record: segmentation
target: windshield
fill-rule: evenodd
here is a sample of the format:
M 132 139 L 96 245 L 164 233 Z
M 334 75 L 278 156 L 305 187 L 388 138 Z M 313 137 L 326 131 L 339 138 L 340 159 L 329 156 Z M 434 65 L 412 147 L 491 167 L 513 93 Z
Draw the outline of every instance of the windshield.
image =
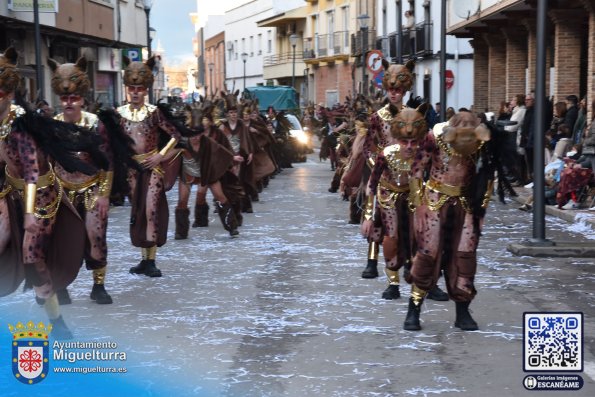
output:
M 285 116 L 292 126 L 292 129 L 298 130 L 302 130 L 302 128 L 299 121 L 296 116 L 290 114 L 286 114 Z

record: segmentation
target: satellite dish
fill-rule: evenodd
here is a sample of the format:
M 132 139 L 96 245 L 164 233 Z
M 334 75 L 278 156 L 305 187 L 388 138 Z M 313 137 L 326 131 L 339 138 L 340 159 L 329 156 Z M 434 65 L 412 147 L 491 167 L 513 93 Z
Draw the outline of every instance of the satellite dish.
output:
M 464 19 L 468 19 L 479 11 L 480 5 L 480 0 L 457 0 L 452 2 L 453 12 L 459 17 Z

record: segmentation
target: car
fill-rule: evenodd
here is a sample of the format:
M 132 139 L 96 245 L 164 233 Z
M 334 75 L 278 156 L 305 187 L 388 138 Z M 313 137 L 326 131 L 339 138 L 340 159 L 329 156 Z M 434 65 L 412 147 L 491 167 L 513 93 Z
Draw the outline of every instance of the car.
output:
M 296 116 L 291 114 L 285 114 L 285 116 L 290 123 L 292 127 L 289 132 L 289 135 L 294 138 L 296 142 L 301 148 L 300 152 L 309 153 L 313 153 L 312 142 L 312 137 L 310 132 L 306 129 L 302 128 L 301 124 Z

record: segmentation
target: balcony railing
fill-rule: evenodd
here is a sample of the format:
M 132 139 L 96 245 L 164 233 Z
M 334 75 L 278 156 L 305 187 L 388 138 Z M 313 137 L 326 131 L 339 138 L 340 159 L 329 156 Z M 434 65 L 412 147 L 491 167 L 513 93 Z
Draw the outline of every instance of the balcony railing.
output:
M 330 57 L 338 55 L 348 55 L 350 52 L 350 48 L 349 31 L 339 31 L 334 33 L 317 35 L 311 38 L 304 38 L 304 44 L 303 59 L 311 59 L 325 57 Z
M 276 54 L 264 57 L 263 60 L 263 65 L 264 67 L 277 65 L 289 63 L 293 62 L 293 51 L 288 52 Z M 304 53 L 299 51 L 295 51 L 295 61 L 302 61 L 304 58 Z
M 433 26 L 432 23 L 423 23 L 416 25 L 415 29 L 410 31 L 406 30 L 403 31 L 403 57 L 407 58 L 407 57 L 431 55 L 433 53 L 432 46 L 432 30 Z
M 352 44 L 351 49 L 351 56 L 359 56 L 362 54 L 363 40 L 363 36 L 361 30 L 351 35 L 351 40 Z M 368 29 L 366 37 L 366 44 L 365 48 L 363 52 L 366 52 L 370 50 L 374 49 L 375 46 L 376 30 L 372 29 Z

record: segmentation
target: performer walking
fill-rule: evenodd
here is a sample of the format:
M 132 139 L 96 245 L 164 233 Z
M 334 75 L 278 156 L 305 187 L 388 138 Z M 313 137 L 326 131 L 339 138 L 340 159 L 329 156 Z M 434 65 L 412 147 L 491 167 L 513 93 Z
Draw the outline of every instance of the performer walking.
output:
M 124 79 L 130 103 L 117 109 L 122 118 L 122 125 L 127 135 L 134 141 L 135 159 L 143 168 L 141 172 L 130 168 L 128 177 L 132 204 L 130 233 L 133 246 L 142 248 L 142 261 L 137 265 L 130 268 L 130 273 L 141 274 L 151 277 L 161 277 L 162 273 L 155 263 L 157 247 L 163 246 L 166 242 L 169 213 L 165 194 L 164 173 L 168 154 L 176 145 L 181 135 L 172 123 L 168 122 L 160 110 L 155 106 L 145 103 L 146 92 L 153 82 L 152 68 L 155 62 L 153 57 L 146 62 L 130 62 L 125 58 L 127 65 L 124 75 Z M 160 150 L 159 146 L 160 130 L 169 136 L 169 140 Z
M 491 196 L 494 173 L 485 143 L 490 140 L 490 132 L 473 113 L 465 111 L 454 115 L 449 122 L 437 124 L 427 137 L 412 165 L 410 200 L 416 206 L 415 225 L 417 252 L 413 261 L 410 280 L 412 287 L 408 311 L 404 325 L 404 330 L 421 330 L 420 319 L 421 305 L 429 290 L 435 286 L 443 266 L 448 293 L 456 305 L 456 315 L 455 326 L 463 330 L 477 330 L 478 326 L 468 311 L 469 305 L 476 294 L 474 279 L 477 265 L 476 252 L 486 207 Z M 430 177 L 423 188 L 422 184 L 424 172 L 429 168 Z M 478 164 L 482 168 L 477 171 Z

